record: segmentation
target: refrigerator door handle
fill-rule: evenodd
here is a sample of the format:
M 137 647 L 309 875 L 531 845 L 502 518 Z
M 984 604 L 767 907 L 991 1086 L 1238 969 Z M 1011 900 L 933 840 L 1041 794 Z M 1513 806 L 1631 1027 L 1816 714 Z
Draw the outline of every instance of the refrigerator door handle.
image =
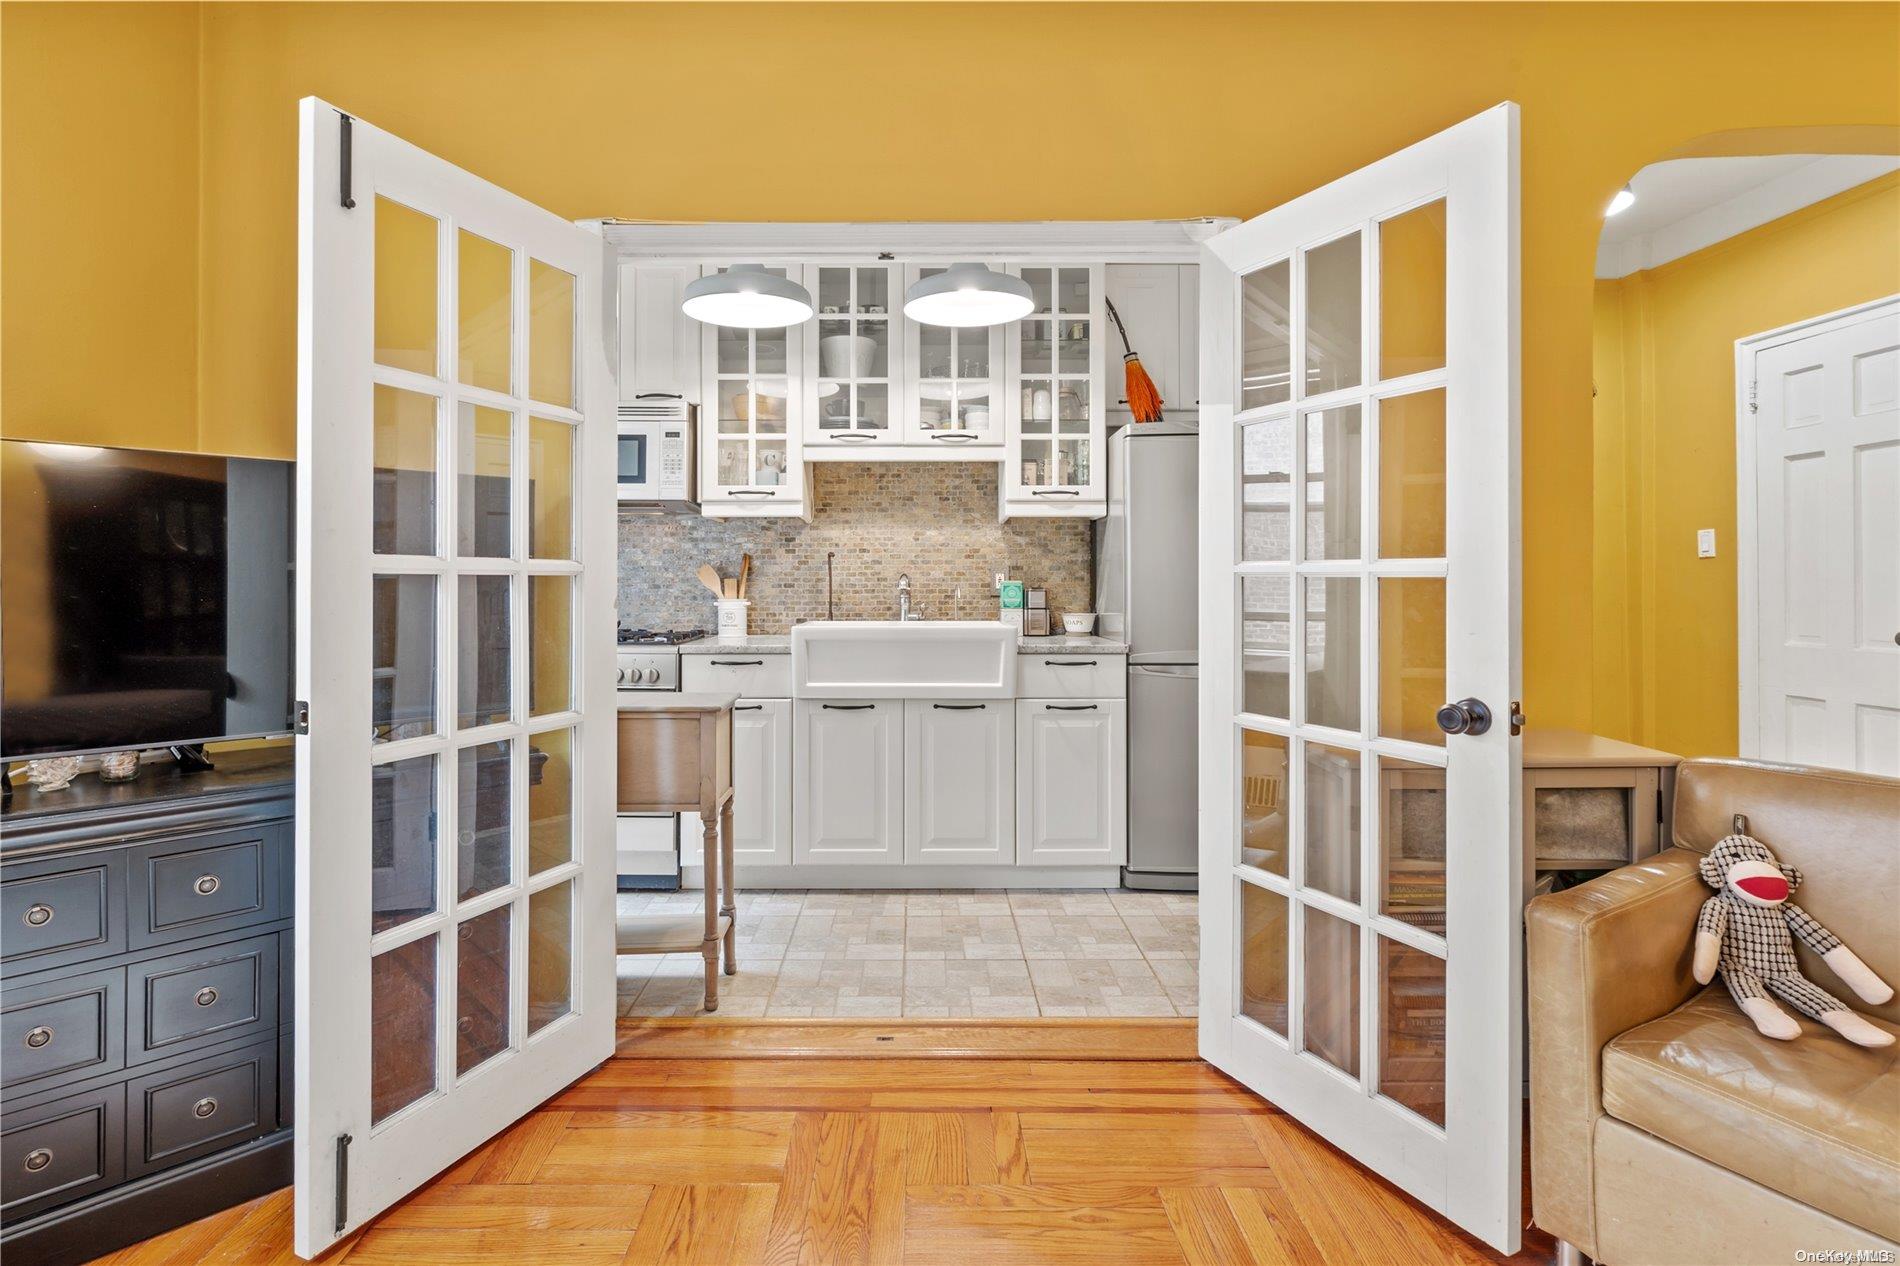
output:
M 1198 679 L 1198 665 L 1192 665 L 1168 667 L 1149 665 L 1130 665 L 1129 672 L 1184 679 Z

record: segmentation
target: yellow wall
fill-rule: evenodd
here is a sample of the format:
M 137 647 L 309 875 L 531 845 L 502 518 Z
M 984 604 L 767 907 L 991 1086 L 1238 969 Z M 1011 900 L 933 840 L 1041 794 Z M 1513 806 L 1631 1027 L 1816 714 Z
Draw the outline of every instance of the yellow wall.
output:
M 1248 5 L 1226 4 L 473 5 L 207 4 L 198 19 L 201 184 L 198 439 L 204 447 L 285 456 L 293 446 L 296 98 L 315 93 L 566 216 L 788 220 L 1125 218 L 1257 213 L 1507 98 L 1523 105 L 1525 635 L 1528 707 L 1536 724 L 1592 723 L 1590 348 L 1591 276 L 1601 208 L 1612 190 L 1655 156 L 1722 129 L 1900 123 L 1900 11 L 1885 5 Z M 66 85 L 58 76 L 117 57 L 125 77 L 173 75 L 169 42 L 92 38 L 104 17 L 86 5 L 39 12 L 5 4 L 6 69 L 43 59 L 44 113 L 82 106 L 88 80 Z M 30 167 L 11 162 L 17 127 L 8 83 L 6 203 L 41 170 L 108 170 L 130 147 L 113 136 L 72 137 Z M 9 266 L 3 303 L 54 304 L 57 276 L 17 285 Z M 68 430 L 66 416 L 37 408 L 17 421 L 9 388 L 6 433 Z M 48 254 L 91 249 L 95 235 L 46 222 Z M 116 329 L 120 316 L 89 300 L 77 334 Z M 93 363 L 52 348 L 51 376 Z M 91 406 L 119 385 L 83 374 Z
M 1603 732 L 1682 753 L 1732 755 L 1737 752 L 1736 420 L 1734 342 L 1740 338 L 1900 291 L 1900 174 L 1887 176 L 1660 267 L 1597 284 L 1595 310 L 1595 709 Z M 1696 558 L 1695 532 L 1714 527 L 1719 547 L 1715 559 Z

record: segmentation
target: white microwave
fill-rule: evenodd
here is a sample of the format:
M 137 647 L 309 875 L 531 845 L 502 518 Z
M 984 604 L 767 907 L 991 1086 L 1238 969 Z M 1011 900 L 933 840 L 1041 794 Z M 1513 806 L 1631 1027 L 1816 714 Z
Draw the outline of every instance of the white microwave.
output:
M 646 395 L 618 406 L 617 495 L 621 505 L 657 511 L 696 512 L 696 407 L 677 395 Z

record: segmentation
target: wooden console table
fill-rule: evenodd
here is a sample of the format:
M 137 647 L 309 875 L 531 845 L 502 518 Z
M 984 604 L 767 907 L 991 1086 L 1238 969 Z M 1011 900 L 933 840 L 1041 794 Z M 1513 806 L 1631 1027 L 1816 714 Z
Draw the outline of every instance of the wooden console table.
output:
M 694 916 L 629 916 L 615 921 L 618 954 L 665 954 L 701 950 L 705 965 L 705 1010 L 716 1011 L 719 956 L 723 939 L 725 974 L 736 973 L 736 911 L 733 868 L 732 713 L 736 693 L 653 693 L 647 696 L 623 694 L 618 709 L 618 811 L 622 813 L 698 812 L 703 823 L 705 906 L 703 924 Z

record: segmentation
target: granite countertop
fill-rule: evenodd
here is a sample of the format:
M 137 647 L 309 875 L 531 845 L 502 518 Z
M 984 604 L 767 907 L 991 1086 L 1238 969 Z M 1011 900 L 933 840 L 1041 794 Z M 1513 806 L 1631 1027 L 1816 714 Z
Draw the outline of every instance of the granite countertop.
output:
M 733 692 L 621 691 L 617 703 L 617 712 L 720 711 L 730 709 L 740 696 Z
M 709 638 L 687 643 L 681 646 L 680 650 L 683 655 L 790 654 L 790 635 L 751 635 L 742 640 L 725 641 Z
M 1045 637 L 1024 637 L 1019 644 L 1019 654 L 1035 654 L 1039 653 L 1125 655 L 1129 650 L 1126 642 L 1095 635 L 1076 635 L 1058 634 Z

